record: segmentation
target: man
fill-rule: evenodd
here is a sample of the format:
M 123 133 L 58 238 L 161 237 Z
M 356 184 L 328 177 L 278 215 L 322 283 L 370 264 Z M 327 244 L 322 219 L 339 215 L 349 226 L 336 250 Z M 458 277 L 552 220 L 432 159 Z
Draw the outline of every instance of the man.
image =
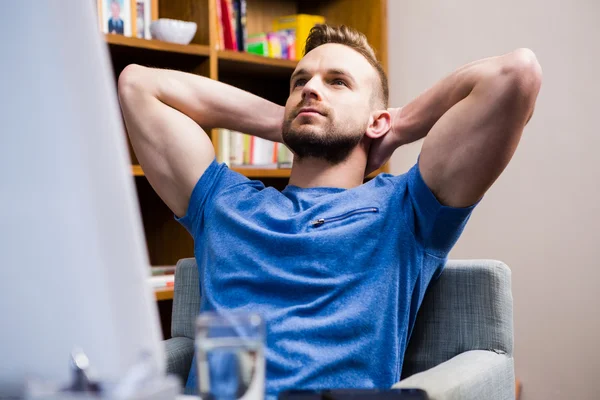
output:
M 403 108 L 388 108 L 387 78 L 363 35 L 346 27 L 337 28 L 321 25 L 312 30 L 306 46 L 306 53 L 291 77 L 290 92 L 285 108 L 223 83 L 179 72 L 129 66 L 119 78 L 119 91 L 126 124 L 134 150 L 152 186 L 194 237 L 196 258 L 201 272 L 202 310 L 238 310 L 260 312 L 267 320 L 267 394 L 274 395 L 288 388 L 391 387 L 400 377 L 404 352 L 422 299 L 429 282 L 438 276 L 475 205 L 508 164 L 531 115 L 541 83 L 541 69 L 532 51 L 524 49 L 474 62 L 457 70 Z M 287 144 L 296 155 L 288 186 L 281 192 L 248 179 L 216 163 L 213 146 L 202 128 L 225 127 Z M 426 137 L 417 163 L 407 174 L 396 176 L 381 174 L 363 185 L 363 176 L 383 164 L 398 146 Z

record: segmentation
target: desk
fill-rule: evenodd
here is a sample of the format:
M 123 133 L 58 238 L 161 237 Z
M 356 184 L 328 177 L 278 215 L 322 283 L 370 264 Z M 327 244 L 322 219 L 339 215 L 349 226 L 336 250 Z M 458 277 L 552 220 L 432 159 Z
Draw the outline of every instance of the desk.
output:
M 517 379 L 516 378 L 515 387 L 515 399 L 518 400 L 520 399 L 520 395 L 522 386 L 521 382 Z M 201 400 L 201 398 L 200 397 L 184 395 L 183 395 L 176 397 L 176 400 Z

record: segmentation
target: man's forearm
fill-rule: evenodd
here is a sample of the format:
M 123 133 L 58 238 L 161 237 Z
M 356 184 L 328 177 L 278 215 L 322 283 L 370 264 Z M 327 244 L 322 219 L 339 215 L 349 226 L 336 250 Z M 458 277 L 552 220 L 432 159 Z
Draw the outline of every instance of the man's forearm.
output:
M 141 90 L 146 90 L 163 103 L 183 113 L 192 119 L 206 130 L 217 127 L 235 130 L 275 141 L 281 141 L 281 124 L 283 120 L 284 111 L 283 107 L 250 93 L 226 84 L 204 77 L 178 71 L 137 67 L 135 71 Z
M 449 109 L 469 95 L 477 84 L 499 72 L 503 62 L 508 55 L 504 55 L 480 60 L 470 63 L 460 68 L 450 75 L 440 81 L 397 112 L 393 115 L 392 130 L 395 134 L 399 135 L 398 140 L 400 145 L 410 143 L 425 137 L 434 125 Z

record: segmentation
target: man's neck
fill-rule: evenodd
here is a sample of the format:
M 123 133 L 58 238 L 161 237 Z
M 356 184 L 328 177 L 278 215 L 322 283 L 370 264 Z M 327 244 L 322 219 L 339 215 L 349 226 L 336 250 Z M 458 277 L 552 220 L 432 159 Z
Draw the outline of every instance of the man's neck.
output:
M 363 183 L 367 159 L 365 150 L 359 144 L 352 152 L 346 160 L 339 164 L 333 165 L 324 160 L 312 158 L 300 159 L 296 158 L 293 165 L 289 182 L 289 185 L 305 188 L 320 187 L 330 187 L 350 189 L 359 186 Z

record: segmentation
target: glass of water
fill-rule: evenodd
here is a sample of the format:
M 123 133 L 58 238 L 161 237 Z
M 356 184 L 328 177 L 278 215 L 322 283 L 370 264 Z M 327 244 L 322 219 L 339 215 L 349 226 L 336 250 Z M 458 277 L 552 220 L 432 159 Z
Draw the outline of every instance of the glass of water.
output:
M 265 338 L 265 326 L 263 318 L 257 314 L 238 312 L 217 313 L 213 312 L 203 312 L 197 317 L 195 346 L 197 362 L 198 387 L 202 400 L 263 400 L 265 388 L 265 358 L 264 354 Z

